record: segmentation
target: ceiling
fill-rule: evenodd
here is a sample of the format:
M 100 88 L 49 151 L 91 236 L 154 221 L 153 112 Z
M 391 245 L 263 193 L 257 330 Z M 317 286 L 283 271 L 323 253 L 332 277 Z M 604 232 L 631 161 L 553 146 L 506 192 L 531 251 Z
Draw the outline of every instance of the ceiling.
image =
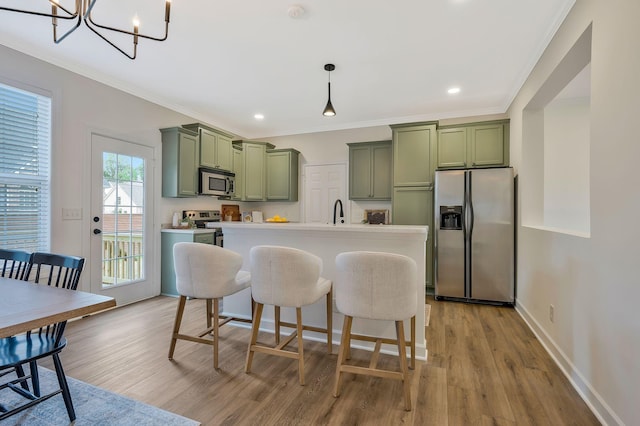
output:
M 297 3 L 279 0 L 173 0 L 168 40 L 162 42 L 140 39 L 136 61 L 126 58 L 83 25 L 58 45 L 53 43 L 50 18 L 0 11 L 0 43 L 15 49 L 193 117 L 200 121 L 249 139 L 408 122 L 504 113 L 575 0 L 302 0 Z M 164 2 L 160 0 L 128 0 L 124 2 L 97 0 L 92 17 L 95 21 L 131 30 L 133 15 L 140 17 L 140 33 L 162 35 L 164 28 Z M 328 73 L 324 69 L 324 63 L 335 63 L 336 69 L 331 74 L 331 100 L 338 115 L 328 118 L 321 114 L 327 100 Z M 45 13 L 51 9 L 47 0 L 0 0 L 0 6 L 23 7 L 40 5 Z M 132 50 L 131 37 L 108 36 L 126 50 Z M 292 5 L 303 9 L 296 18 L 289 15 Z M 64 6 L 72 10 L 74 0 L 58 0 Z M 451 96 L 446 90 L 458 86 L 461 92 Z M 59 34 L 68 28 L 68 22 L 59 22 Z M 264 120 L 253 119 L 256 113 L 264 114 Z

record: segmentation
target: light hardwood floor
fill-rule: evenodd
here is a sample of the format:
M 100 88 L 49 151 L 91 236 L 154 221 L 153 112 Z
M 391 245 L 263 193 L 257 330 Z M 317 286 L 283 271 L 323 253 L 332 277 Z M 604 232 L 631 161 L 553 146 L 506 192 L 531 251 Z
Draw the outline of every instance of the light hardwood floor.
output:
M 507 308 L 426 300 L 432 305 L 430 325 L 427 329 L 428 363 L 417 361 L 415 370 L 411 371 L 413 412 L 404 412 L 401 382 L 370 377 L 346 375 L 340 398 L 332 398 L 337 353 L 337 344 L 332 355 L 326 355 L 326 345 L 320 342 L 305 341 L 306 387 L 298 384 L 297 361 L 259 354 L 255 356 L 251 375 L 243 373 L 249 335 L 249 329 L 227 326 L 222 327 L 220 350 L 220 370 L 213 370 L 211 346 L 179 341 L 173 361 L 166 359 L 178 299 L 158 297 L 150 300 L 123 307 L 69 323 L 66 333 L 69 344 L 61 354 L 67 375 L 199 421 L 206 425 L 311 425 L 319 424 L 344 425 L 595 425 L 599 423 L 515 311 Z M 183 324 L 196 331 L 204 321 L 204 301 L 188 301 Z M 397 358 L 382 354 L 378 365 L 385 368 L 397 368 Z M 352 359 L 365 365 L 371 353 L 353 349 Z M 260 341 L 272 342 L 272 334 L 260 334 Z

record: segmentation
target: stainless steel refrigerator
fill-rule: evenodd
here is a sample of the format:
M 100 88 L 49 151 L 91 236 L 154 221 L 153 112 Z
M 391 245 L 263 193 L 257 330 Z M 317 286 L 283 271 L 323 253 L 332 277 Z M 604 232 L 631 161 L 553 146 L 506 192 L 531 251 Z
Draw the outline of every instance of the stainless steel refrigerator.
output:
M 435 171 L 434 223 L 435 235 L 435 299 L 446 299 L 507 304 L 513 304 L 515 300 L 514 273 L 515 265 L 514 250 L 514 175 L 512 167 L 500 168 Z

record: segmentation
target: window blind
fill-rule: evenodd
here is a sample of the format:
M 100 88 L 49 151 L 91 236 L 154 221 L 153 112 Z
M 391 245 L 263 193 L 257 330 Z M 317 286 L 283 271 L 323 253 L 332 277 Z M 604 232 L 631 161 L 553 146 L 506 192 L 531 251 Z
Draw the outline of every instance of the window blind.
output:
M 36 251 L 50 251 L 50 156 L 51 134 L 51 98 L 0 84 L 0 247 Z

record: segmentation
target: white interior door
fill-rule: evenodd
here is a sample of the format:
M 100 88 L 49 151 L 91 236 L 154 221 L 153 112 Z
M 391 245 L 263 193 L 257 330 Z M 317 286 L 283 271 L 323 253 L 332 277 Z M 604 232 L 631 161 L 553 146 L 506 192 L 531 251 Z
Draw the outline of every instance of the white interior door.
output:
M 304 213 L 305 223 L 332 223 L 334 207 L 336 200 L 340 199 L 343 204 L 345 223 L 349 223 L 350 216 L 348 211 L 349 205 L 346 195 L 346 166 L 343 162 L 342 164 L 304 165 Z
M 91 137 L 91 268 L 91 292 L 99 294 L 104 294 L 115 298 L 119 306 L 153 296 L 159 292 L 153 289 L 154 278 L 151 263 L 155 246 L 153 228 L 153 148 L 93 133 Z

